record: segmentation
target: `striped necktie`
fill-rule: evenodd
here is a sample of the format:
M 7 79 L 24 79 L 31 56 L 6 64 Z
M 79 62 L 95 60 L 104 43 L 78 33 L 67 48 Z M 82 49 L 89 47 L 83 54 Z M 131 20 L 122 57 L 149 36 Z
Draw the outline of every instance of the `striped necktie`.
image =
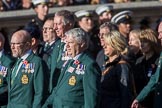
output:
M 16 63 L 15 64 L 14 68 L 11 75 L 11 78 L 12 84 L 16 76 L 16 73 L 18 69 L 19 65 L 22 60 L 23 59 L 18 59 Z

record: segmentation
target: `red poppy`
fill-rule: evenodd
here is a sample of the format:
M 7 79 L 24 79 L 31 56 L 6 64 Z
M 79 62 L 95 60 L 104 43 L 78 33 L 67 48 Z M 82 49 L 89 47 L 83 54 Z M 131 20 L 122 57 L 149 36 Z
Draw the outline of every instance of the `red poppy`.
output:
M 74 63 L 76 65 L 80 64 L 80 61 L 79 60 L 75 60 Z
M 24 59 L 23 64 L 27 65 L 29 63 L 27 62 L 29 61 L 25 60 Z

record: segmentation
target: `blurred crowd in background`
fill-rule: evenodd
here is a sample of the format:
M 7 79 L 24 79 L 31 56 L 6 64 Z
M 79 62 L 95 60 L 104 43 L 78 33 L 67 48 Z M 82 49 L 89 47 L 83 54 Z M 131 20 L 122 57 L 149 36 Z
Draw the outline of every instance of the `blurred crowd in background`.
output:
M 98 4 L 113 3 L 125 3 L 129 2 L 144 1 L 154 1 L 152 0 L 49 0 L 49 7 L 56 7 L 65 6 L 80 5 L 85 5 L 92 4 L 90 5 Z M 25 9 L 29 9 L 33 7 L 32 4 L 31 0 L 0 0 L 0 11 L 9 11 L 14 10 Z

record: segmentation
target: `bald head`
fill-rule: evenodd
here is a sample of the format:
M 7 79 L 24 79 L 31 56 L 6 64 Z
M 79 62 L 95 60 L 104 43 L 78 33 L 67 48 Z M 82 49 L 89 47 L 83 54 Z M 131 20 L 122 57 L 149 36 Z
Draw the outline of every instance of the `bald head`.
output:
M 16 32 L 12 35 L 12 38 L 15 38 L 22 42 L 31 42 L 31 37 L 29 33 L 26 31 L 24 30 L 20 30 Z
M 16 32 L 12 35 L 11 41 L 11 45 L 12 55 L 15 57 L 22 57 L 27 51 L 31 49 L 31 37 L 29 33 L 27 31 L 23 30 L 20 30 Z

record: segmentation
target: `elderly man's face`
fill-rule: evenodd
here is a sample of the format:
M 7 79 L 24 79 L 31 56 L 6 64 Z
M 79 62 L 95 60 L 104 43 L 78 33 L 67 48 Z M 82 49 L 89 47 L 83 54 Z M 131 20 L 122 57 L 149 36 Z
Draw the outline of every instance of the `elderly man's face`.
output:
M 53 27 L 53 20 L 48 20 L 44 23 L 43 30 L 43 41 L 46 42 L 50 43 L 51 42 L 55 40 L 56 36 L 56 34 Z
M 65 30 L 66 32 L 66 27 L 63 22 L 63 17 L 61 16 L 55 16 L 54 19 L 54 29 L 58 37 L 63 38 L 64 36 Z
M 11 44 L 10 42 L 11 46 L 11 49 L 13 57 L 20 57 L 24 55 L 29 49 L 29 43 L 27 41 L 22 35 L 25 35 L 20 32 L 15 32 L 17 33 L 14 33 L 11 39 Z
M 71 57 L 74 57 L 80 53 L 81 49 L 81 44 L 77 43 L 77 41 L 71 36 L 66 36 L 66 47 L 67 55 Z

